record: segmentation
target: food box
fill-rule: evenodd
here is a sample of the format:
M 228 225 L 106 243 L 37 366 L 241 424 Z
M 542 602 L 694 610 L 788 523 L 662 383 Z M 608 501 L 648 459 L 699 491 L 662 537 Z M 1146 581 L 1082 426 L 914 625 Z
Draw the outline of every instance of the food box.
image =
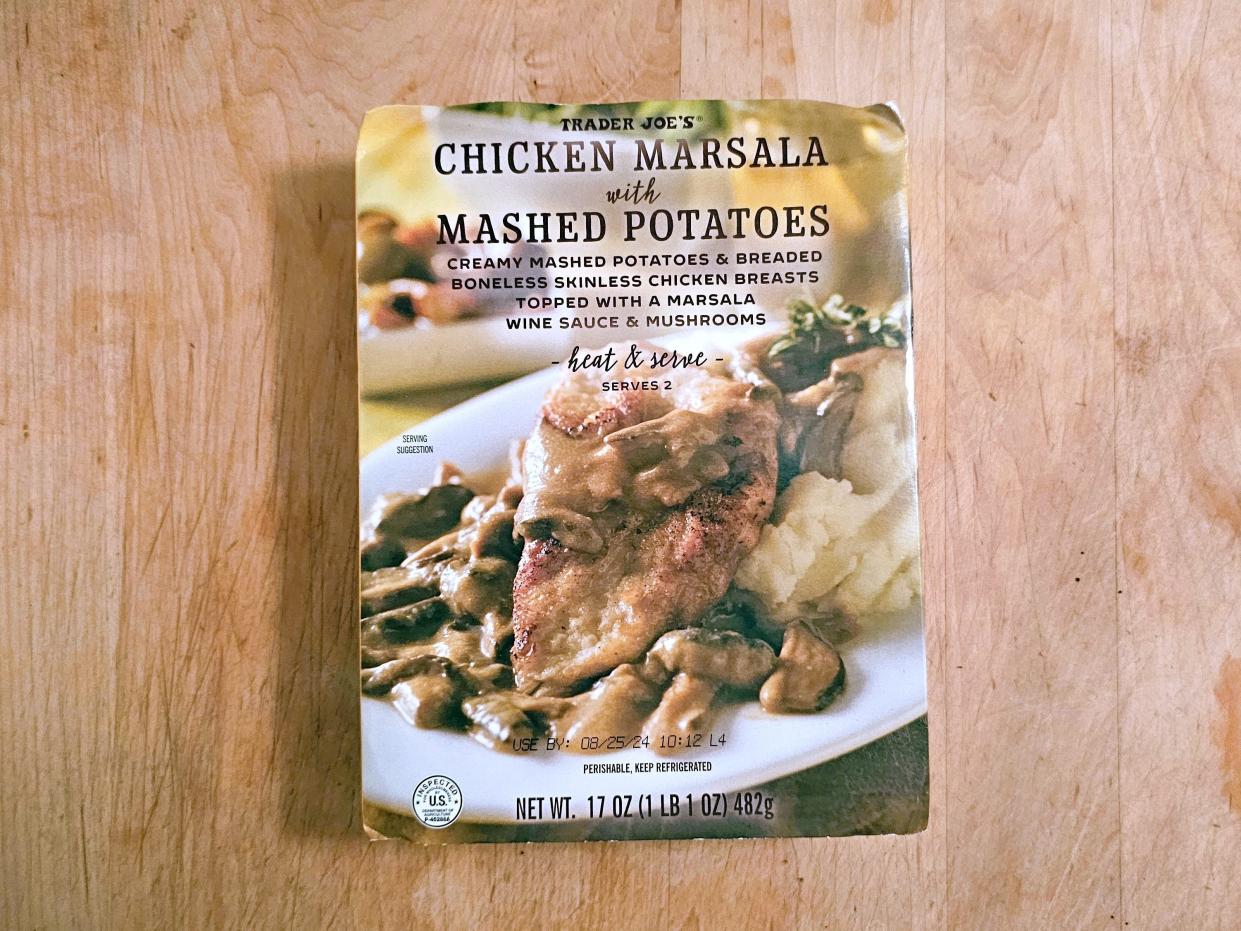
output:
M 358 149 L 358 315 L 360 370 L 360 690 L 364 821 L 369 834 L 428 843 L 912 833 L 926 826 L 928 775 L 904 126 L 890 104 L 858 109 L 817 102 L 662 101 L 603 105 L 483 104 L 459 107 L 385 107 L 367 114 Z

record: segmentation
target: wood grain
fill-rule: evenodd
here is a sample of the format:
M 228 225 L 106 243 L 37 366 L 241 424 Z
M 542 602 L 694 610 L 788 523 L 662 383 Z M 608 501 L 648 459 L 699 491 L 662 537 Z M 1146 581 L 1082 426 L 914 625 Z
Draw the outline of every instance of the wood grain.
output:
M 993 0 L 950 10 L 946 38 L 952 50 L 947 81 L 947 405 L 947 496 L 959 532 L 948 534 L 947 639 L 949 668 L 947 772 L 949 873 L 957 891 L 948 904 L 949 923 L 1101 926 L 1120 920 L 1116 659 L 1113 348 L 1110 141 L 1104 132 L 1111 111 L 1107 15 L 1090 3 L 1029 8 Z M 993 800 L 1005 797 L 1002 818 Z
M 0 156 L 0 243 L 6 311 L 0 339 L 0 448 L 4 512 L 0 587 L 0 926 L 17 928 L 593 926 L 902 927 L 1230 927 L 1241 914 L 1241 800 L 1235 796 L 1241 657 L 1241 348 L 1241 226 L 1235 165 L 1241 122 L 1232 104 L 1241 67 L 1241 25 L 1224 4 L 1127 1 L 1066 3 L 755 0 L 457 4 L 441 2 L 193 6 L 162 0 L 144 5 L 78 4 L 69 29 L 62 9 L 22 1 L 0 9 L 5 88 Z M 920 452 L 931 698 L 932 814 L 928 832 L 902 838 L 423 849 L 365 842 L 357 825 L 356 689 L 353 636 L 356 406 L 352 290 L 352 151 L 361 114 L 377 103 L 760 96 L 897 102 L 910 130 Z
M 1121 869 L 1125 915 L 1140 915 L 1153 927 L 1222 927 L 1241 918 L 1241 676 L 1241 377 L 1241 188 L 1236 152 L 1241 150 L 1241 118 L 1221 102 L 1236 95 L 1241 57 L 1241 21 L 1233 10 L 1204 3 L 1147 6 L 1126 0 L 1113 9 L 1115 122 L 1116 361 L 1117 601 L 1121 630 L 1119 662 Z

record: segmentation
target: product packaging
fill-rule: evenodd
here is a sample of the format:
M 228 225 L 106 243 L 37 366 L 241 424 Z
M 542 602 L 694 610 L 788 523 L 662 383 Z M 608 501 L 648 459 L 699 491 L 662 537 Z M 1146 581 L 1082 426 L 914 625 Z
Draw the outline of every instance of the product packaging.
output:
M 911 833 L 926 826 L 928 784 L 925 673 L 915 456 L 905 130 L 895 109 L 787 101 L 661 101 L 610 105 L 489 104 L 375 109 L 364 120 L 357 159 L 358 331 L 360 367 L 360 677 L 364 821 L 370 835 L 430 843 Z

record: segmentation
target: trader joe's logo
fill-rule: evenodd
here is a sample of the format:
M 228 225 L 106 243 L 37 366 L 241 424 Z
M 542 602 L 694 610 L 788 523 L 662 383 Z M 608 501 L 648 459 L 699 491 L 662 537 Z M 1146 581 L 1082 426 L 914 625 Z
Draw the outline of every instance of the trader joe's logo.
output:
M 417 786 L 412 796 L 411 807 L 418 821 L 428 828 L 441 829 L 450 826 L 459 816 L 462 806 L 462 793 L 456 782 L 445 776 L 435 775 L 422 780 Z

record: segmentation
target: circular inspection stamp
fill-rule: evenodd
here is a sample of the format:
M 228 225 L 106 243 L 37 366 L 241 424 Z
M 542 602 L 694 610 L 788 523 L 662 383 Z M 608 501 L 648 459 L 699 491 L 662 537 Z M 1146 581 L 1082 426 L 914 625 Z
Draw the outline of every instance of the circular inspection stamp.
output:
M 411 805 L 414 815 L 421 824 L 431 829 L 442 829 L 451 825 L 458 817 L 462 808 L 462 793 L 457 783 L 447 776 L 433 775 L 422 780 L 416 787 L 412 796 Z

